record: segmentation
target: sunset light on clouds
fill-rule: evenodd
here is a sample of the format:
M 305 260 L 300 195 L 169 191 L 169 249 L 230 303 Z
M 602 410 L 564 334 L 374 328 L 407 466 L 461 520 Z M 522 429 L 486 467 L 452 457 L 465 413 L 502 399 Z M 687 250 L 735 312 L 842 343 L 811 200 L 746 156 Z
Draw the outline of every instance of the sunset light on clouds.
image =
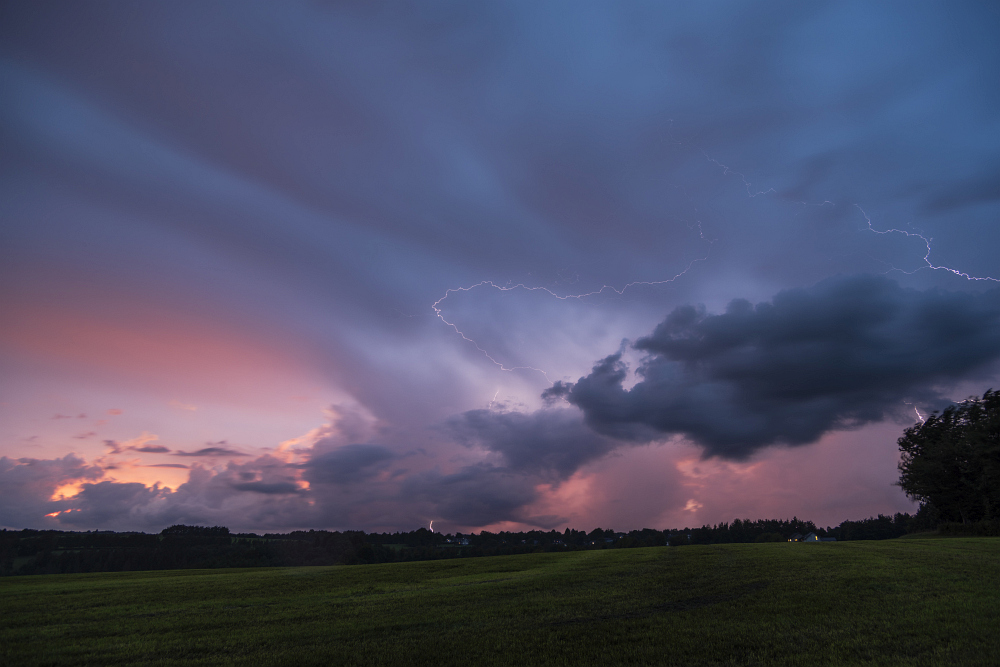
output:
M 758 3 L 248 3 L 6 2 L 0 10 L 0 413 L 0 527 L 158 531 L 177 522 L 259 531 L 300 529 L 439 530 L 681 527 L 744 518 L 805 518 L 824 525 L 915 508 L 898 487 L 896 439 L 918 416 L 1000 384 L 1000 87 L 1000 12 L 989 3 Z

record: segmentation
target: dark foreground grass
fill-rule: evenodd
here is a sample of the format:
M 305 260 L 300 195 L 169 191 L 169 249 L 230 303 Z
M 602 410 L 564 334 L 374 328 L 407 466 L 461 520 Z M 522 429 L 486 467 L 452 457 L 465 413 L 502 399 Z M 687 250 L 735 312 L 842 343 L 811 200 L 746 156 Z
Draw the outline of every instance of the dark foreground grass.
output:
M 806 544 L 787 543 L 596 551 L 348 567 L 180 571 L 15 577 L 0 580 L 0 661 L 9 665 L 219 665 L 528 665 L 711 664 L 734 665 L 1000 665 L 1000 538 L 969 538 Z

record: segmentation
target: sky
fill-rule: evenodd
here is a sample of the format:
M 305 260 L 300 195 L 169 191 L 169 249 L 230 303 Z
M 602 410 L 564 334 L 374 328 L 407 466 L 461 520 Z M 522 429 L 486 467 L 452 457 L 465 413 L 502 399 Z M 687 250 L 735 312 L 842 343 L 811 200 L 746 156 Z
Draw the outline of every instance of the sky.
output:
M 748 518 L 799 518 L 825 525 L 916 508 L 897 486 L 898 436 L 930 411 L 1000 384 L 1000 7 L 990 2 L 464 2 L 11 2 L 0 9 L 0 527 L 158 531 L 177 522 L 271 532 L 297 529 L 470 531 L 684 527 Z

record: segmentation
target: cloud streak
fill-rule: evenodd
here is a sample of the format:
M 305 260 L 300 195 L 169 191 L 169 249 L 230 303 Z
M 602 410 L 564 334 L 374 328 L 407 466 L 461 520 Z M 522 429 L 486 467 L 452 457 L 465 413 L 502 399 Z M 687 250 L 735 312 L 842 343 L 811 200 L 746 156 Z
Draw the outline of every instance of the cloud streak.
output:
M 175 451 L 172 455 L 185 457 L 220 456 L 240 457 L 248 455 L 237 450 L 225 447 L 217 446 L 211 446 L 192 451 Z M 146 450 L 137 450 L 141 452 Z

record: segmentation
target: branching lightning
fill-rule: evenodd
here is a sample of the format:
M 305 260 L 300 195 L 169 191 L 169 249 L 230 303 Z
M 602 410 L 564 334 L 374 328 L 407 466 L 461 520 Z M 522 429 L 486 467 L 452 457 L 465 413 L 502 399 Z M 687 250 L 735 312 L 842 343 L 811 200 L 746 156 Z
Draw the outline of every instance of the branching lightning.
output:
M 502 371 L 510 372 L 527 370 L 539 373 L 551 382 L 545 370 L 529 366 L 507 366 L 495 358 L 475 340 L 466 335 L 455 323 L 446 319 L 441 305 L 454 293 L 469 292 L 486 286 L 502 292 L 524 290 L 529 292 L 540 291 L 560 300 L 576 299 L 580 300 L 610 292 L 621 296 L 630 288 L 638 286 L 652 286 L 672 283 L 688 273 L 696 263 L 707 261 L 710 252 L 703 257 L 695 258 L 680 272 L 669 278 L 653 281 L 633 281 L 619 288 L 606 284 L 594 291 L 578 294 L 559 294 L 544 286 L 527 286 L 522 283 L 501 285 L 487 279 L 467 287 L 448 288 L 444 295 L 431 305 L 436 317 L 453 330 L 463 339 L 472 345 Z M 947 272 L 970 281 L 981 281 L 1000 282 L 1000 279 L 988 276 L 976 276 L 948 266 L 934 264 L 930 259 L 932 252 L 932 239 L 919 232 L 897 229 L 878 230 L 874 227 L 870 218 L 860 205 L 854 204 L 864 217 L 869 231 L 878 235 L 900 234 L 908 238 L 915 237 L 923 242 L 925 249 L 923 258 L 924 265 L 909 272 L 891 265 L 891 269 L 909 275 L 925 269 Z M 740 178 L 750 198 L 778 193 L 773 187 L 757 191 L 744 174 L 729 167 L 702 151 L 706 160 L 722 169 L 723 175 L 734 175 Z M 700 239 L 710 244 L 715 240 L 706 238 L 700 220 L 697 224 Z M 925 418 L 914 405 L 918 419 L 922 422 Z M 816 206 L 834 205 L 829 201 L 824 201 Z M 496 399 L 496 394 L 490 404 L 490 409 Z M 809 205 L 806 201 L 801 204 Z
M 891 265 L 893 270 L 909 275 L 925 269 L 945 271 L 970 281 L 981 281 L 1000 282 L 1000 279 L 988 276 L 980 277 L 946 266 L 933 264 L 930 258 L 932 251 L 931 243 L 933 239 L 925 236 L 921 233 L 897 229 L 878 230 L 873 227 L 871 219 L 861 206 L 854 204 L 865 218 L 868 230 L 878 235 L 901 234 L 909 238 L 918 238 L 924 243 L 925 251 L 923 258 L 925 265 L 911 271 L 903 270 Z
M 495 365 L 504 371 L 511 372 L 519 370 L 528 370 L 540 373 L 550 382 L 552 381 L 544 370 L 529 366 L 506 366 L 491 355 L 473 339 L 469 337 L 453 322 L 446 319 L 443 314 L 441 305 L 452 293 L 469 292 L 482 287 L 489 287 L 504 292 L 521 289 L 529 292 L 540 291 L 560 300 L 581 299 L 611 292 L 621 296 L 631 287 L 640 286 L 652 286 L 672 283 L 686 274 L 697 263 L 707 260 L 709 256 L 707 253 L 704 257 L 694 259 L 680 272 L 670 278 L 656 281 L 635 281 L 618 288 L 607 284 L 596 290 L 581 294 L 561 295 L 546 287 L 538 286 L 532 287 L 519 283 L 515 285 L 499 285 L 492 281 L 486 280 L 467 287 L 449 288 L 442 297 L 430 306 L 440 320 L 455 331 L 462 338 L 470 343 Z M 711 243 L 704 235 L 699 221 L 698 225 L 700 237 L 707 242 Z
M 922 259 L 925 265 L 911 271 L 906 271 L 891 265 L 893 270 L 909 275 L 921 270 L 928 269 L 947 272 L 970 281 L 983 281 L 1000 282 L 1000 279 L 988 276 L 978 277 L 954 268 L 942 265 L 935 265 L 930 259 L 932 252 L 932 239 L 918 232 L 898 229 L 879 230 L 875 229 L 869 216 L 859 204 L 853 204 L 864 216 L 868 230 L 878 235 L 901 234 L 909 238 L 919 238 L 925 246 L 925 253 Z M 777 192 L 773 187 L 766 190 L 753 191 L 752 183 L 747 179 L 745 175 L 723 164 L 703 151 L 703 154 L 708 161 L 720 167 L 725 175 L 733 174 L 740 177 L 750 198 L 767 194 L 776 194 Z M 828 200 L 816 205 L 818 206 L 833 205 Z M 799 202 L 806 205 L 808 202 Z
M 713 158 L 703 151 L 702 153 L 707 160 L 721 168 L 724 175 L 734 174 L 740 177 L 746 189 L 747 193 L 751 198 L 767 194 L 776 194 L 777 192 L 773 187 L 765 190 L 754 192 L 751 190 L 752 186 L 751 182 L 747 179 L 745 175 L 732 169 Z

